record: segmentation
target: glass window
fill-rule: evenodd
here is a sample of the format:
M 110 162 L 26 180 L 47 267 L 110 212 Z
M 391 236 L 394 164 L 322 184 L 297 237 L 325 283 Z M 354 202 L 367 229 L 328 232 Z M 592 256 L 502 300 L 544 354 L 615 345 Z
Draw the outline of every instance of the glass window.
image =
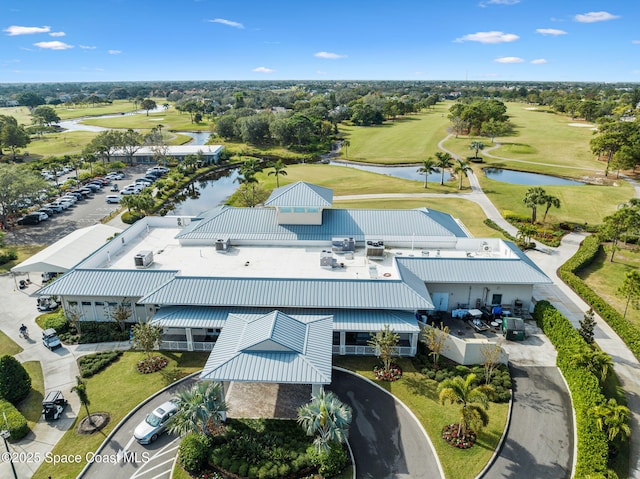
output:
M 292 212 L 292 208 L 288 207 L 280 207 L 279 209 L 281 213 L 290 213 Z
M 310 208 L 307 208 L 306 211 L 310 213 L 316 213 L 320 210 L 317 208 L 313 208 L 314 207 Z
M 502 304 L 502 294 L 493 294 L 491 304 L 497 305 Z
M 305 208 L 303 207 L 294 207 L 294 213 L 303 213 L 305 212 Z

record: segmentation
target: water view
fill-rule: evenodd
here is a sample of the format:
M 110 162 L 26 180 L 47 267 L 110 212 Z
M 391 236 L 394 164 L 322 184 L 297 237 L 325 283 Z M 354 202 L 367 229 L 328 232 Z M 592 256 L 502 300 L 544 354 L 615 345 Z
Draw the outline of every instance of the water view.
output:
M 366 171 L 404 179 L 425 182 L 425 177 L 416 171 L 422 166 L 418 164 L 411 166 L 382 166 L 366 165 L 334 161 L 330 161 L 330 165 L 349 167 Z M 440 181 L 440 172 L 438 171 L 429 175 L 427 181 L 429 182 Z M 445 172 L 445 181 L 449 181 L 451 179 L 451 175 L 449 172 Z
M 237 169 L 233 169 L 217 173 L 194 183 L 187 188 L 183 194 L 176 199 L 178 203 L 175 207 L 167 213 L 168 215 L 187 216 L 197 216 L 204 212 L 224 203 L 236 190 L 239 185 L 236 180 L 239 174 Z
M 578 186 L 586 184 L 579 181 L 553 176 L 535 173 L 523 172 L 498 168 L 485 168 L 483 171 L 487 178 L 494 180 L 511 184 L 538 186 Z

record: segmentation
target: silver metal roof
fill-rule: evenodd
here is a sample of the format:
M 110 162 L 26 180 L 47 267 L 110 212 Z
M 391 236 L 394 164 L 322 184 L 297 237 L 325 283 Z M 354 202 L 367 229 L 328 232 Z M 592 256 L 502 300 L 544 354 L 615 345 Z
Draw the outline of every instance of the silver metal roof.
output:
M 286 308 L 282 312 L 300 319 L 309 320 L 316 319 L 327 316 L 333 316 L 333 331 L 346 331 L 363 332 L 378 331 L 388 324 L 392 330 L 398 333 L 412 333 L 419 332 L 420 328 L 413 312 L 397 310 L 339 309 L 314 309 Z M 163 327 L 186 328 L 224 328 L 228 315 L 240 315 L 244 317 L 258 317 L 266 315 L 272 309 L 264 308 L 211 307 L 199 306 L 195 307 L 181 306 L 168 306 L 161 308 L 152 318 L 151 323 Z
M 333 190 L 305 182 L 300 181 L 274 189 L 270 196 L 264 203 L 267 206 L 287 206 L 292 207 L 296 206 L 313 207 L 331 207 L 333 199 Z
M 431 257 L 425 258 L 396 258 L 398 265 L 407 269 L 412 272 L 421 280 L 428 284 L 439 283 L 455 283 L 508 284 L 547 284 L 552 282 L 541 270 L 520 258 L 435 258 Z
M 329 241 L 335 237 L 353 237 L 357 242 L 373 238 L 389 242 L 400 241 L 427 241 L 439 238 L 453 239 L 457 237 L 468 237 L 465 233 L 450 215 L 426 209 L 398 210 L 323 209 L 321 225 L 281 225 L 277 223 L 277 211 L 272 208 L 235 208 L 226 206 L 212 210 L 210 214 L 197 221 L 193 221 L 176 236 L 177 239 L 190 239 L 194 240 L 228 238 L 232 240 L 311 241 Z
M 137 297 L 143 296 L 169 281 L 176 275 L 177 271 L 145 270 L 115 270 L 93 269 L 75 269 L 65 274 L 38 291 L 39 295 L 63 296 L 67 295 L 78 296 L 97 296 L 101 297 L 108 296 Z
M 201 306 L 205 305 L 289 308 L 302 307 L 311 308 L 402 309 L 406 310 L 433 309 L 433 304 L 424 283 L 407 285 L 404 281 L 392 280 L 343 280 L 339 279 L 233 278 L 177 276 L 172 280 L 162 285 L 138 301 L 143 304 L 182 305 Z
M 274 311 L 258 317 L 230 314 L 226 323 L 199 378 L 218 381 L 267 382 L 305 384 L 329 384 L 331 380 L 332 338 L 332 316 L 317 317 L 312 319 L 289 316 L 279 311 Z M 285 339 L 287 328 L 294 328 L 290 338 Z M 270 332 L 265 326 L 271 326 Z

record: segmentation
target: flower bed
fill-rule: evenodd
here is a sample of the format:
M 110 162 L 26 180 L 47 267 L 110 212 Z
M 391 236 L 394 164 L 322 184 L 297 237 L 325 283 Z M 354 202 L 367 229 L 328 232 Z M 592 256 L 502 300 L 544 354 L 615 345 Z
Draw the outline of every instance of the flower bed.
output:
M 149 374 L 158 371 L 162 369 L 166 366 L 168 362 L 166 358 L 158 356 L 152 356 L 154 357 L 145 358 L 137 362 L 136 368 L 139 373 L 145 374 Z
M 464 433 L 457 434 L 461 425 L 457 424 L 449 424 L 444 427 L 442 431 L 442 438 L 449 444 L 457 448 L 464 449 L 471 448 L 475 443 L 477 437 L 475 432 L 468 430 Z
M 392 363 L 388 372 L 384 368 L 383 364 L 379 364 L 374 367 L 374 373 L 377 380 L 386 381 L 390 382 L 399 380 L 402 376 L 402 370 L 396 363 Z

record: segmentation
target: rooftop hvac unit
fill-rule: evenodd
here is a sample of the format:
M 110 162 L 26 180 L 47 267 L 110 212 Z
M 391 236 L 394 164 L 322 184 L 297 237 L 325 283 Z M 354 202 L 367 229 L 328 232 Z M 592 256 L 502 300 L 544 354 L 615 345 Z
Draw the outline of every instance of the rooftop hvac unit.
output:
M 134 257 L 134 263 L 136 268 L 148 268 L 153 262 L 153 252 L 150 250 L 144 250 L 137 253 Z
M 355 252 L 355 241 L 352 237 L 350 238 L 332 238 L 332 251 L 336 253 Z
M 227 252 L 230 248 L 230 239 L 228 238 L 224 238 L 222 239 L 217 239 L 215 243 L 215 248 L 217 252 L 221 252 L 223 253 Z
M 337 267 L 337 261 L 333 256 L 332 252 L 330 251 L 323 250 L 321 253 L 320 260 L 320 266 L 326 268 L 333 268 Z
M 365 254 L 367 258 L 376 259 L 382 259 L 384 256 L 384 242 L 381 240 L 378 241 L 374 240 L 367 240 L 366 243 Z

